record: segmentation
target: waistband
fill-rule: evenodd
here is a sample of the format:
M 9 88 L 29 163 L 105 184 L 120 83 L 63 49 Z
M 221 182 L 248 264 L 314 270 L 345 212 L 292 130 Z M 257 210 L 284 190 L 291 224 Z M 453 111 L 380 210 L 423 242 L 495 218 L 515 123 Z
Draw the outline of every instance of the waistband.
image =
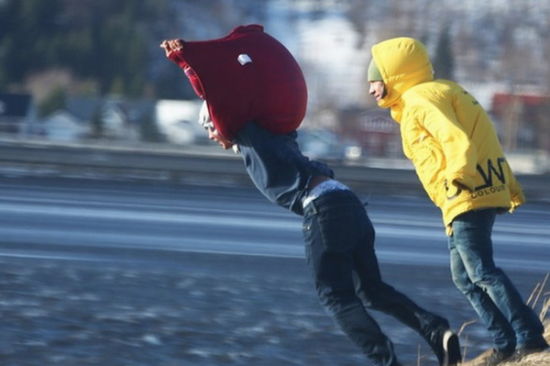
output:
M 332 179 L 327 179 L 329 180 L 324 181 L 313 188 L 307 195 L 302 198 L 302 205 L 304 209 L 312 202 L 316 199 L 325 194 L 332 191 L 349 191 L 348 187 L 342 183 L 336 180 Z

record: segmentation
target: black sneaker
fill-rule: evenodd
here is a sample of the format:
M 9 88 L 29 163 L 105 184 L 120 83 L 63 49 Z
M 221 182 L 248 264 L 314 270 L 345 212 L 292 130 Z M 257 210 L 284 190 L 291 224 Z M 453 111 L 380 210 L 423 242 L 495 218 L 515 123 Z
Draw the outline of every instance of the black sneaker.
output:
M 527 346 L 516 349 L 513 356 L 514 361 L 519 361 L 525 357 L 531 354 L 542 352 L 543 352 L 549 349 L 549 345 L 545 343 L 540 345 L 532 346 Z
M 441 328 L 434 331 L 427 340 L 430 346 L 438 359 L 440 366 L 454 366 L 461 362 L 462 360 L 458 336 L 455 333 L 448 329 L 441 329 Z
M 458 335 L 450 330 L 447 330 L 443 335 L 443 339 L 444 359 L 443 366 L 454 366 L 461 362 L 462 360 Z
M 512 359 L 512 356 L 514 356 L 514 352 L 513 350 L 509 351 L 505 351 L 493 349 L 493 352 L 485 359 L 485 363 L 484 366 L 495 366 L 501 363 Z

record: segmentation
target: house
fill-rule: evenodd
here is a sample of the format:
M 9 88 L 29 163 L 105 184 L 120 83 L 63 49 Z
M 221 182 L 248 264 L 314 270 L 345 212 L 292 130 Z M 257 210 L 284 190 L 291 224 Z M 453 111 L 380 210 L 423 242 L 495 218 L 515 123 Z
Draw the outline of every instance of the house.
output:
M 66 107 L 67 111 L 78 119 L 88 125 L 89 131 L 88 137 L 129 140 L 139 140 L 139 127 L 129 119 L 128 115 L 131 108 L 127 107 L 128 102 L 122 99 L 116 98 L 80 97 L 72 97 L 67 100 Z
M 129 100 L 109 98 L 104 100 L 101 109 L 101 119 L 103 126 L 103 131 L 104 137 L 123 140 L 138 141 L 144 139 L 143 133 L 145 124 L 154 124 L 154 110 L 155 102 L 148 100 Z
M 550 124 L 548 124 L 548 116 L 550 113 L 550 95 L 532 92 L 512 93 L 497 92 L 492 96 L 491 113 L 494 119 L 504 148 L 508 151 L 523 150 L 539 150 L 550 152 Z
M 81 139 L 90 135 L 90 125 L 67 111 L 59 110 L 42 121 L 44 132 L 48 139 L 56 141 L 73 141 Z
M 149 100 L 130 101 L 118 98 L 78 97 L 68 97 L 64 111 L 58 111 L 43 121 L 43 127 L 47 136 L 52 139 L 71 140 L 89 138 L 100 138 L 131 141 L 137 141 L 143 138 L 143 131 L 151 131 L 144 128 L 145 124 L 154 124 L 154 102 Z
M 359 107 L 348 107 L 348 108 L 340 110 L 339 119 L 343 121 L 340 125 L 340 134 L 345 137 L 352 139 L 358 142 L 367 157 L 402 157 L 402 152 L 399 125 L 392 120 L 387 110 L 377 109 L 366 109 Z
M 30 134 L 36 121 L 36 110 L 31 96 L 26 94 L 8 94 L 0 93 L 0 133 L 23 134 Z
M 205 143 L 208 141 L 207 134 L 198 122 L 199 113 L 202 101 L 198 100 L 159 100 L 156 105 L 155 112 L 155 116 L 158 127 L 160 131 L 165 137 L 166 141 L 175 144 L 190 144 Z

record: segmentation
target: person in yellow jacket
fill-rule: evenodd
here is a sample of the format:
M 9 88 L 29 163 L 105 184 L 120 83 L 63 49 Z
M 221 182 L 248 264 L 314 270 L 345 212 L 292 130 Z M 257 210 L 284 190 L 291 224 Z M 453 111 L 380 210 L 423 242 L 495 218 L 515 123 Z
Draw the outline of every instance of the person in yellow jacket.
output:
M 491 236 L 493 224 L 497 213 L 512 211 L 526 201 L 521 188 L 513 174 L 503 152 L 494 127 L 488 115 L 472 95 L 454 81 L 434 79 L 432 66 L 424 44 L 412 38 L 402 37 L 382 41 L 371 48 L 372 59 L 368 69 L 369 93 L 381 108 L 390 108 L 392 117 L 399 125 L 404 153 L 412 162 L 419 178 L 429 197 L 441 211 L 449 243 L 452 279 L 456 286 L 467 298 L 493 337 L 494 348 L 485 363 L 492 366 L 508 359 L 519 359 L 527 354 L 544 350 L 549 346 L 542 336 L 543 326 L 535 314 L 523 301 L 518 291 L 503 271 L 494 264 Z

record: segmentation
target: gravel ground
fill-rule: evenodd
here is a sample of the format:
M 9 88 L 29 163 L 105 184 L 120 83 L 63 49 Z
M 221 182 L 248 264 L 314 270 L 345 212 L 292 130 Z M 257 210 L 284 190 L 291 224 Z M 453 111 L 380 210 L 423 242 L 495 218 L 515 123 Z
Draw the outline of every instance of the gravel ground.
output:
M 266 366 L 295 365 L 365 365 L 366 360 L 338 329 L 319 305 L 303 260 L 295 259 L 200 254 L 178 254 L 170 253 L 135 256 L 129 252 L 110 257 L 79 260 L 47 260 L 0 257 L 0 364 L 4 366 L 85 365 L 119 366 L 244 365 Z M 409 294 L 421 305 L 447 316 L 455 328 L 476 316 L 451 283 L 447 268 L 424 268 L 381 264 L 386 281 Z M 407 365 L 415 365 L 419 346 L 423 366 L 436 365 L 421 338 L 390 318 L 374 312 L 382 327 L 394 342 L 400 358 Z M 474 354 L 487 346 L 487 338 L 482 327 L 475 325 L 468 327 L 469 353 Z M 534 273 L 510 274 L 523 293 L 528 293 L 540 277 Z

